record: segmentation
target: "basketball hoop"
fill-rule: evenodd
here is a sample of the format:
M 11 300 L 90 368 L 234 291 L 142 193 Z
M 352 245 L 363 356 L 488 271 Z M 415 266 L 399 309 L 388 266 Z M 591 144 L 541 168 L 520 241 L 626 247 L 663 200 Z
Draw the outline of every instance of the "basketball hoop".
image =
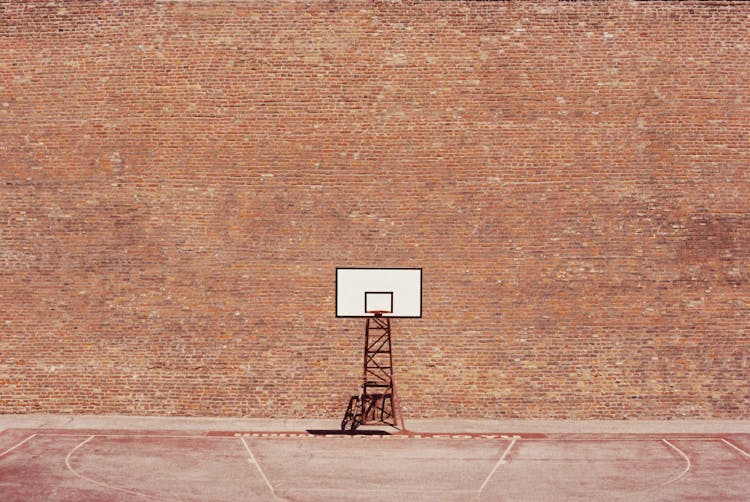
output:
M 352 395 L 340 428 L 353 433 L 360 425 L 380 423 L 396 427 L 399 421 L 403 432 L 405 427 L 393 376 L 393 361 L 391 347 L 391 327 L 390 318 L 421 317 L 422 289 L 422 270 L 402 268 L 363 269 L 353 268 L 336 268 L 336 317 L 365 317 L 365 344 L 362 385 L 360 395 Z

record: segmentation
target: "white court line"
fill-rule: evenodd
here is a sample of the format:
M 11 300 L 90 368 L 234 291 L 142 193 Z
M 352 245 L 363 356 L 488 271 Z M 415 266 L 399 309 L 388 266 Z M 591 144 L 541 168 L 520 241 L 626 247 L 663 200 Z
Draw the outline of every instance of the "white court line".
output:
M 672 440 L 683 441 L 717 441 L 724 440 L 720 437 L 714 436 L 712 437 L 672 437 Z
M 33 434 L 31 435 L 14 446 L 0 453 L 0 457 L 2 457 L 7 454 L 18 448 L 37 435 L 38 434 Z
M 603 442 L 635 442 L 639 441 L 646 442 L 660 441 L 663 440 L 656 437 L 640 438 L 571 438 L 525 438 L 524 436 L 523 441 L 542 441 L 565 442 L 592 442 L 596 441 Z M 714 437 L 672 437 L 673 440 L 688 441 L 720 440 L 720 437 L 712 436 Z
M 287 491 L 292 492 L 330 492 L 361 493 L 386 493 L 390 495 L 394 494 L 394 488 L 390 486 L 384 486 L 380 488 L 362 488 L 358 487 L 354 488 L 349 487 L 345 488 L 324 487 L 318 488 L 288 488 Z M 413 493 L 416 495 L 427 494 L 476 494 L 478 490 L 470 489 L 450 489 L 426 490 L 414 488 L 408 489 L 398 488 L 398 494 L 401 495 Z M 418 496 L 417 500 L 421 500 Z
M 250 463 L 254 464 L 271 492 L 274 499 L 281 500 L 276 494 L 274 488 L 266 476 L 261 467 L 257 461 L 251 450 L 244 437 L 241 436 L 240 439 L 242 443 L 247 451 L 250 457 Z
M 662 439 L 662 443 L 663 442 L 673 449 L 684 458 L 686 462 L 686 466 L 684 470 L 676 476 L 662 483 L 661 482 L 661 486 L 665 486 L 679 480 L 680 479 L 687 474 L 691 467 L 691 462 L 688 456 L 678 448 L 671 443 L 666 439 Z
M 737 451 L 741 454 L 750 459 L 750 453 L 746 452 L 735 445 L 729 441 L 723 438 L 720 438 L 722 442 L 723 442 Z
M 488 475 L 479 489 L 477 497 L 479 497 L 491 478 L 499 467 L 504 461 L 506 457 L 518 439 L 518 437 L 513 437 L 509 445 L 504 451 L 492 470 Z
M 175 499 L 171 499 L 155 496 L 110 485 L 83 475 L 77 472 L 72 466 L 70 461 L 75 452 L 97 436 L 92 435 L 77 445 L 69 452 L 65 459 L 65 464 L 69 471 L 79 478 L 94 484 L 105 488 L 122 492 L 155 500 L 167 501 L 172 502 L 176 502 Z

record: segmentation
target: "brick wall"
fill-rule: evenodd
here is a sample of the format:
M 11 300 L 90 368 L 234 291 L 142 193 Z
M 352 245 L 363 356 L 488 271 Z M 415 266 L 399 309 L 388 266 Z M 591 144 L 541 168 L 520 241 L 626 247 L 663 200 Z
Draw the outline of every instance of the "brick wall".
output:
M 749 304 L 750 294 L 749 48 L 750 4 L 739 2 L 150 2 L 0 1 L 0 413 L 51 412 L 298 417 L 339 417 L 360 379 L 363 322 L 334 317 L 334 269 L 338 266 L 423 267 L 423 318 L 393 321 L 396 371 L 406 417 L 641 418 L 750 416 Z

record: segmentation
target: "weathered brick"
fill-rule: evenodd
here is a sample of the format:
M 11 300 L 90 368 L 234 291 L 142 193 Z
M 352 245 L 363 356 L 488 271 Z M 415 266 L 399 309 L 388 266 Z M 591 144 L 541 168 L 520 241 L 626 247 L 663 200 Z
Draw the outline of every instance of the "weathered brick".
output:
M 0 413 L 53 412 L 194 415 L 337 417 L 359 384 L 364 323 L 334 317 L 334 269 L 338 266 L 423 267 L 424 275 L 423 319 L 393 321 L 396 377 L 408 417 L 641 418 L 700 417 L 747 418 L 750 411 L 748 324 L 750 289 L 750 176 L 748 168 L 750 4 L 739 2 L 303 2 L 130 2 L 44 1 L 0 2 Z

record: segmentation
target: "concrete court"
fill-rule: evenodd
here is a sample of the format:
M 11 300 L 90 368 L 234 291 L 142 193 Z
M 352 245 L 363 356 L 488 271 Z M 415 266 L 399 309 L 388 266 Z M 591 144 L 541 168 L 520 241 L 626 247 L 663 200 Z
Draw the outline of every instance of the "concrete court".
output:
M 750 500 L 750 421 L 679 421 L 657 422 L 627 421 L 409 421 L 406 435 L 338 435 L 336 420 L 271 420 L 30 415 L 0 417 L 0 501 L 165 500 L 247 500 L 334 501 L 367 500 L 449 501 L 500 500 Z

